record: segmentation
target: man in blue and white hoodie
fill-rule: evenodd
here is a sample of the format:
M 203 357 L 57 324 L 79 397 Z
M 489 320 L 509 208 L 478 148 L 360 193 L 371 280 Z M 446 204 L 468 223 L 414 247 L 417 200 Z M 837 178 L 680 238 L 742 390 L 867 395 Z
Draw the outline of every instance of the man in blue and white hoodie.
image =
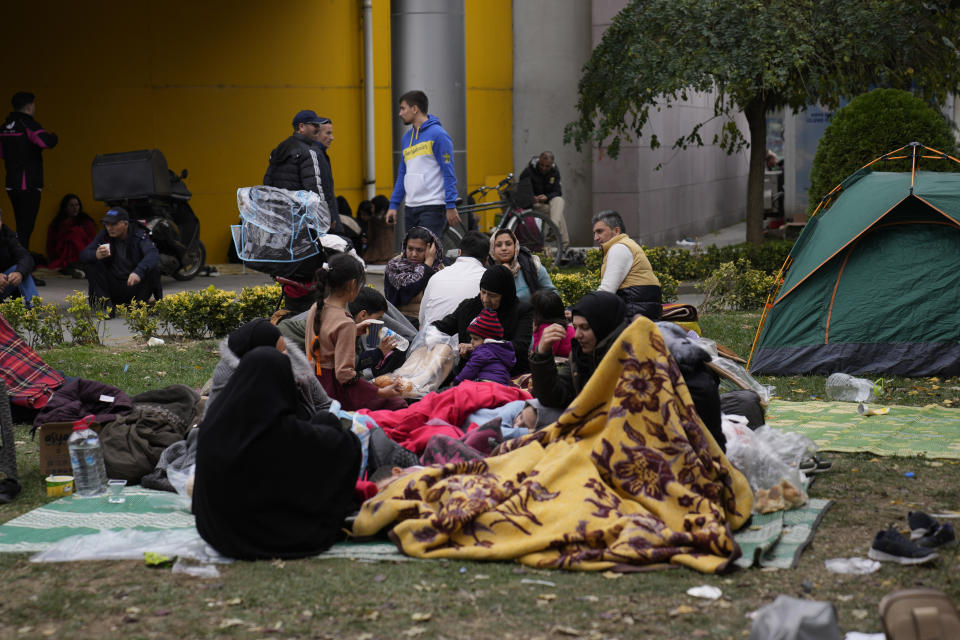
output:
M 399 100 L 399 116 L 404 123 L 413 127 L 402 136 L 401 147 L 402 155 L 396 183 L 386 216 L 387 223 L 392 224 L 396 222 L 397 206 L 405 200 L 405 226 L 407 231 L 416 226 L 426 227 L 440 238 L 443 234 L 445 222 L 453 226 L 460 224 L 460 217 L 456 209 L 457 189 L 453 158 L 454 151 L 451 139 L 436 117 L 428 114 L 428 98 L 421 90 L 406 92 Z

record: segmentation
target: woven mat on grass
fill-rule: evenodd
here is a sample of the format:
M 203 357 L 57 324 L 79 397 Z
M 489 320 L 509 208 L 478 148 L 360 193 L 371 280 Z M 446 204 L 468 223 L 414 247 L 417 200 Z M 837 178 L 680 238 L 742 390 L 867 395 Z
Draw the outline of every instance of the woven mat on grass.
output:
M 800 508 L 766 514 L 754 514 L 749 524 L 735 534 L 735 539 L 741 548 L 742 556 L 734 564 L 743 568 L 758 566 L 764 568 L 772 567 L 786 569 L 795 567 L 799 560 L 801 553 L 812 540 L 816 529 L 832 502 L 826 499 L 810 499 L 808 503 Z
M 104 498 L 81 498 L 74 496 L 60 499 L 39 507 L 0 526 L 0 552 L 34 552 L 46 550 L 55 543 L 75 535 L 94 534 L 103 531 L 137 530 L 158 532 L 158 540 L 163 532 L 171 531 L 195 530 L 195 520 L 184 500 L 174 493 L 131 487 L 124 490 L 126 501 L 121 504 L 111 504 Z M 344 542 L 336 545 L 317 559 L 345 558 L 363 561 L 403 561 L 412 559 L 401 554 L 393 544 L 385 542 Z
M 44 550 L 53 543 L 71 536 L 97 533 L 104 530 L 134 529 L 144 531 L 159 531 L 195 527 L 195 521 L 181 497 L 173 493 L 144 489 L 137 486 L 124 489 L 125 502 L 121 504 L 108 503 L 105 497 L 83 498 L 72 496 L 53 501 L 0 525 L 0 552 L 27 552 Z
M 858 414 L 856 403 L 815 401 L 797 402 L 774 400 L 768 409 L 767 424 L 780 430 L 798 432 L 811 438 L 821 450 L 846 453 L 865 452 L 883 456 L 925 456 L 929 458 L 960 459 L 960 410 L 933 405 L 926 407 L 913 407 L 889 405 L 889 414 L 865 417 Z

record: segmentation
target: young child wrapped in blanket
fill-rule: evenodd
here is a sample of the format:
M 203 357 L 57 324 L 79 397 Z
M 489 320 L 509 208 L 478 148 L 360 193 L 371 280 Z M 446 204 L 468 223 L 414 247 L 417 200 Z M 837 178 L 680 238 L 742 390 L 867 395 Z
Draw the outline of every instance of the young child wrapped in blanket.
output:
M 495 311 L 484 308 L 467 328 L 474 348 L 467 363 L 454 380 L 455 385 L 465 380 L 497 382 L 506 385 L 511 385 L 510 371 L 516 362 L 516 355 L 511 342 L 502 340 L 504 331 Z

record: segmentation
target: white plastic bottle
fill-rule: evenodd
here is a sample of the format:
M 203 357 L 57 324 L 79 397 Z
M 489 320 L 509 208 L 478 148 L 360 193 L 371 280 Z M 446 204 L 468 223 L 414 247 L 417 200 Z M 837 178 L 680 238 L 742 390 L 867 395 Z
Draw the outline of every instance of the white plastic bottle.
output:
M 854 377 L 844 373 L 833 373 L 826 379 L 826 395 L 829 400 L 855 402 L 872 402 L 877 399 L 873 392 L 874 384 L 868 380 Z
M 409 347 L 409 341 L 405 338 L 386 326 L 383 326 L 378 333 L 381 340 L 387 337 L 393 337 L 395 341 L 397 350 L 404 351 Z
M 82 497 L 93 497 L 102 495 L 106 493 L 108 479 L 104 463 L 101 445 L 98 436 L 90 427 L 95 416 L 89 415 L 74 423 L 73 432 L 68 441 L 68 447 L 74 476 L 75 488 L 75 493 Z

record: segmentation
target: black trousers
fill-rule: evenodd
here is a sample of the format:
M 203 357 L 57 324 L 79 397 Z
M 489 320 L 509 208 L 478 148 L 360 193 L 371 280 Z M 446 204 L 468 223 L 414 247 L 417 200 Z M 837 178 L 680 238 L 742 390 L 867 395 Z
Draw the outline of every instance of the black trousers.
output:
M 101 260 L 96 263 L 87 263 L 83 265 L 88 282 L 88 295 L 92 305 L 102 298 L 108 299 L 110 306 L 129 303 L 133 300 L 147 301 L 152 293 L 158 301 L 162 296 L 162 288 L 159 271 L 155 269 L 144 275 L 140 282 L 132 287 L 127 286 L 128 275 L 121 278 L 109 271 Z
M 16 224 L 16 231 L 20 244 L 29 251 L 29 241 L 35 225 L 41 199 L 41 189 L 14 190 L 7 191 L 13 207 Z

